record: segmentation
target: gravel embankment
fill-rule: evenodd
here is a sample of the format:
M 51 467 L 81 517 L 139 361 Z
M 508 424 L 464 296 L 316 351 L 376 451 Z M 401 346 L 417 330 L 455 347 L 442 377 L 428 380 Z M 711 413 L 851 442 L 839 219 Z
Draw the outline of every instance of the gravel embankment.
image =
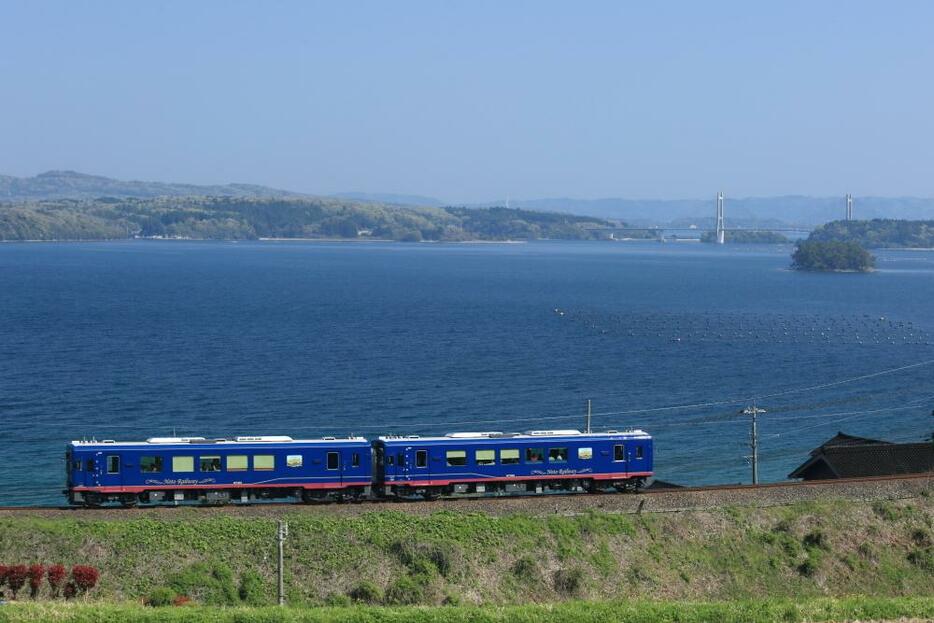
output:
M 224 506 L 220 507 L 179 508 L 167 507 L 127 509 L 117 508 L 95 509 L 0 509 L 0 517 L 24 516 L 59 518 L 129 519 L 139 517 L 166 518 L 189 512 L 223 514 L 231 516 L 272 518 L 292 513 L 325 513 L 352 516 L 379 510 L 390 510 L 423 515 L 442 510 L 462 513 L 481 512 L 493 515 L 520 513 L 532 515 L 562 514 L 569 515 L 598 511 L 613 513 L 661 513 L 702 510 L 732 506 L 766 507 L 809 501 L 835 499 L 872 501 L 882 499 L 903 499 L 934 493 L 934 474 L 918 477 L 813 483 L 783 483 L 760 487 L 744 486 L 698 489 L 670 489 L 637 494 L 587 494 L 445 500 L 430 502 L 366 502 L 357 504 Z

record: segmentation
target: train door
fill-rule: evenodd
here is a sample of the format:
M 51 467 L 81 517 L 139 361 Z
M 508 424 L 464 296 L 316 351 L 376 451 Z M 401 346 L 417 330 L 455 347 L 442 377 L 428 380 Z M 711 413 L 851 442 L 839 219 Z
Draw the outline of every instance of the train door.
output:
M 336 479 L 336 484 L 343 484 L 343 473 L 346 463 L 343 459 L 342 452 L 336 450 L 326 451 L 325 460 L 325 465 L 327 477 Z
M 619 474 L 628 474 L 629 470 L 629 453 L 632 451 L 628 444 L 620 443 L 613 444 L 613 472 Z
M 412 454 L 412 467 L 411 472 L 413 479 L 422 481 L 430 479 L 429 453 L 427 448 L 414 448 Z

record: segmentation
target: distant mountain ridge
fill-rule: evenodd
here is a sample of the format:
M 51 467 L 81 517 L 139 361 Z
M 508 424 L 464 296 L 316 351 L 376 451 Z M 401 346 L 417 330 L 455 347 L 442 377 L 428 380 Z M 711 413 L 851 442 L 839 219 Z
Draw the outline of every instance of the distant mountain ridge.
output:
M 258 198 L 308 198 L 321 196 L 250 184 L 200 185 L 162 182 L 128 181 L 70 171 L 50 171 L 31 177 L 0 176 L 0 202 L 37 201 L 68 199 L 94 199 L 105 197 L 146 199 L 160 197 L 201 196 Z M 707 199 L 662 200 L 646 199 L 606 198 L 595 199 L 547 198 L 510 201 L 511 207 L 535 211 L 554 212 L 626 221 L 635 227 L 696 225 L 701 228 L 712 226 L 716 202 L 712 196 Z M 809 229 L 844 217 L 844 197 L 815 197 L 799 195 L 733 198 L 728 195 L 726 199 L 726 225 L 769 227 L 795 226 Z M 934 218 L 934 198 L 904 197 L 855 197 L 854 214 L 857 219 L 887 218 L 921 220 Z M 472 208 L 503 206 L 505 201 L 458 204 L 427 196 L 407 194 L 347 192 L 329 195 L 336 198 L 374 204 L 425 207 L 457 206 Z
M 137 181 L 123 181 L 105 177 L 64 170 L 53 170 L 30 177 L 0 176 L 0 201 L 54 200 L 59 199 L 93 199 L 103 197 L 138 198 L 152 198 L 162 196 L 217 196 L 269 198 L 308 196 L 302 194 L 258 185 L 244 184 L 209 185 Z

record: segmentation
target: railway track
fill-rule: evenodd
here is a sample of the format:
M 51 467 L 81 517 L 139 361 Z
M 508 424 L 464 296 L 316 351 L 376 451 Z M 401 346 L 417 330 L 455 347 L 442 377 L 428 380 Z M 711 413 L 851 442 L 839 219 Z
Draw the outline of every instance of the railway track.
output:
M 934 480 L 934 473 L 923 473 L 891 476 L 880 476 L 811 481 L 780 482 L 756 484 L 729 484 L 651 489 L 634 494 L 601 492 L 595 493 L 560 492 L 537 495 L 469 496 L 428 501 L 424 500 L 362 500 L 351 503 L 302 504 L 293 502 L 260 502 L 247 504 L 203 505 L 196 504 L 147 506 L 125 509 L 118 506 L 104 506 L 92 508 L 63 505 L 34 505 L 0 506 L 0 512 L 21 513 L 49 511 L 62 511 L 86 513 L 170 510 L 180 508 L 194 508 L 206 510 L 230 509 L 299 508 L 335 508 L 381 506 L 396 507 L 400 505 L 429 509 L 435 509 L 458 504 L 472 505 L 479 502 L 494 504 L 518 501 L 534 504 L 538 501 L 544 505 L 557 500 L 572 500 L 591 501 L 608 499 L 636 503 L 641 510 L 647 500 L 676 496 L 699 496 L 732 493 L 747 497 L 753 497 L 773 491 L 836 489 L 865 485 L 884 485 L 888 483 L 908 483 Z

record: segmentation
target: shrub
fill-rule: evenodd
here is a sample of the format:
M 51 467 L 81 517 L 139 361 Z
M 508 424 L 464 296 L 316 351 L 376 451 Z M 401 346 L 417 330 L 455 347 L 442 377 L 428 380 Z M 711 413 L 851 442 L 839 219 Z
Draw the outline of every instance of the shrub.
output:
M 410 571 L 415 574 L 423 574 L 435 571 L 446 577 L 450 577 L 463 566 L 463 552 L 457 544 L 444 542 L 434 543 L 414 543 L 410 541 L 397 541 L 390 546 L 391 550 Z
M 377 604 L 381 602 L 383 598 L 381 589 L 374 583 L 368 580 L 364 580 L 350 591 L 348 594 L 351 599 L 356 602 L 360 602 L 370 604 Z
M 69 581 L 64 587 L 63 594 L 64 598 L 67 600 L 73 599 L 77 594 L 78 590 L 76 585 L 73 581 Z
M 66 570 L 64 566 L 60 564 L 55 564 L 48 567 L 47 573 L 47 577 L 52 597 L 58 597 L 66 576 Z
M 807 534 L 803 539 L 803 543 L 805 547 L 816 548 L 829 551 L 830 547 L 827 537 L 820 529 L 815 529 Z
M 336 593 L 332 593 L 327 596 L 324 601 L 325 605 L 331 607 L 345 608 L 352 605 L 351 599 L 346 595 Z
M 145 600 L 146 605 L 153 607 L 165 607 L 173 604 L 178 595 L 170 588 L 162 586 L 152 590 Z
M 426 599 L 427 587 L 430 579 L 425 576 L 419 575 L 417 576 L 403 576 L 397 579 L 393 584 L 389 586 L 386 592 L 385 599 L 386 603 L 390 605 L 411 605 L 425 603 Z
M 584 579 L 584 575 L 582 570 L 578 568 L 560 569 L 556 571 L 553 577 L 554 587 L 557 592 L 566 596 L 578 596 L 583 588 Z
M 72 580 L 79 592 L 86 593 L 95 587 L 99 579 L 99 572 L 95 567 L 84 565 L 75 565 L 72 569 Z
M 1 589 L 6 582 L 9 567 L 0 563 L 0 587 Z
M 16 599 L 18 593 L 26 583 L 28 575 L 28 568 L 24 565 L 15 565 L 7 568 L 6 582 L 10 589 L 12 599 Z
M 934 572 L 934 547 L 929 547 L 927 548 L 914 550 L 908 554 L 908 560 L 914 565 L 928 572 Z
M 541 574 L 536 560 L 529 556 L 524 556 L 515 561 L 511 568 L 512 573 L 519 579 L 530 583 L 537 582 L 541 579 Z
M 267 603 L 263 580 L 257 572 L 251 570 L 244 573 L 241 577 L 238 592 L 240 600 L 249 605 L 256 606 L 263 605 Z
M 800 574 L 806 577 L 812 577 L 819 569 L 821 561 L 821 555 L 818 549 L 809 549 L 807 553 L 807 557 L 803 562 L 798 565 L 797 569 Z
M 46 569 L 42 564 L 32 564 L 28 570 L 28 578 L 30 589 L 30 595 L 33 599 L 37 598 L 45 575 Z
M 213 565 L 203 562 L 199 562 L 170 577 L 168 584 L 176 593 L 186 595 L 199 602 L 208 605 L 234 605 L 240 602 L 238 588 L 235 584 L 230 568 L 223 564 L 219 563 Z
M 188 597 L 184 595 L 178 595 L 173 599 L 172 604 L 173 606 L 178 607 L 186 606 L 191 604 L 192 600 Z

